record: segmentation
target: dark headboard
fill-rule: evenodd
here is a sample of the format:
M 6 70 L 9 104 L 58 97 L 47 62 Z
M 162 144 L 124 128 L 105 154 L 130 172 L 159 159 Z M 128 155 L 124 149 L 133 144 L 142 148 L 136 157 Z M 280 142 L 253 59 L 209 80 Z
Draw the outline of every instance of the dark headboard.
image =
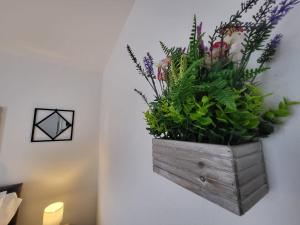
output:
M 19 198 L 21 195 L 22 185 L 21 183 L 19 184 L 11 185 L 0 187 L 0 192 L 7 191 L 8 193 L 12 193 L 15 192 Z M 9 224 L 10 225 L 16 225 L 17 216 L 17 212 L 16 214 L 12 220 Z

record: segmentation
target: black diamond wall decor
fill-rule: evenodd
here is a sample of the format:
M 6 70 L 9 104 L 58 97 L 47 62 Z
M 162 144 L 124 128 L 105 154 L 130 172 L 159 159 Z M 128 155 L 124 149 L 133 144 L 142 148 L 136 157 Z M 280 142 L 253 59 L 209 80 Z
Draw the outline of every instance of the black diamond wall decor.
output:
M 43 108 L 36 108 L 34 111 L 34 116 L 33 125 L 32 129 L 31 142 L 38 142 L 61 141 L 68 141 L 72 140 L 73 136 L 73 131 L 74 117 L 75 111 L 73 110 L 51 109 Z

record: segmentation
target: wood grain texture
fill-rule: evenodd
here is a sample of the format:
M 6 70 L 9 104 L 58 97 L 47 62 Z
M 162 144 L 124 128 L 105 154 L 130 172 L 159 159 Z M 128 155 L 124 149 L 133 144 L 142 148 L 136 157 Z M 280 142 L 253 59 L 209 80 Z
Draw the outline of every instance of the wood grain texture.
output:
M 153 158 L 154 162 L 156 160 L 176 167 L 179 169 L 185 170 L 195 174 L 199 176 L 203 176 L 207 177 L 208 180 L 212 180 L 223 185 L 234 188 L 236 186 L 235 181 L 235 175 L 225 170 L 219 169 L 218 167 L 214 167 L 209 161 L 205 160 L 191 160 L 179 159 L 173 156 L 169 155 L 158 154 L 154 153 Z
M 208 192 L 221 197 L 229 200 L 233 200 L 237 201 L 237 192 L 234 187 L 228 187 L 216 182 L 216 181 L 210 179 L 204 174 L 196 174 L 191 172 L 187 170 L 178 169 L 178 168 L 156 160 L 154 160 L 153 165 L 157 167 L 170 173 L 186 179 L 194 184 L 198 185 L 199 191 Z
M 158 145 L 153 143 L 153 154 L 160 154 L 168 157 L 172 157 L 178 159 L 187 160 L 206 165 L 206 166 L 218 168 L 225 171 L 232 171 L 233 164 L 232 157 L 219 157 L 216 155 L 209 154 L 202 151 L 200 152 L 193 149 L 189 149 L 188 151 L 185 149 L 172 146 L 168 146 Z M 204 146 L 203 145 L 202 150 Z
M 228 146 L 197 143 L 167 140 L 157 139 L 153 139 L 153 170 L 160 175 L 181 186 L 238 215 L 242 215 L 260 200 L 268 191 L 267 177 L 265 171 L 262 148 L 262 144 L 258 142 L 235 146 Z
M 162 146 L 167 148 L 176 149 L 181 149 L 185 150 L 188 149 L 195 152 L 202 154 L 214 155 L 218 157 L 232 158 L 232 152 L 229 146 L 222 145 L 218 145 L 210 144 L 210 145 L 198 143 L 168 140 L 158 139 L 153 139 L 153 146 Z
M 173 182 L 199 195 L 216 204 L 236 214 L 240 214 L 240 210 L 237 204 L 231 201 L 218 196 L 206 191 L 201 190 L 198 185 L 192 183 L 183 178 L 168 172 L 158 167 L 154 166 L 153 168 L 154 172 L 155 172 Z

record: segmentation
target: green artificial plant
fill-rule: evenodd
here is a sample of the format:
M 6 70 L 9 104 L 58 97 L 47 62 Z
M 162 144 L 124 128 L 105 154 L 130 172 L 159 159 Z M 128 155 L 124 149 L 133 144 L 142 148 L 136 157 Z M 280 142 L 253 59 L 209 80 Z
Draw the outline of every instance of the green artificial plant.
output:
M 280 33 L 271 38 L 271 33 L 278 23 L 299 1 L 295 0 L 284 0 L 278 4 L 273 0 L 265 0 L 259 6 L 259 10 L 252 17 L 252 21 L 242 22 L 242 16 L 262 1 L 256 0 L 249 0 L 241 5 L 241 9 L 231 16 L 228 22 L 222 22 L 209 37 L 208 47 L 204 45 L 202 27 L 202 23 L 198 25 L 195 16 L 190 36 L 188 48 L 176 47 L 169 48 L 163 42 L 159 42 L 167 58 L 159 61 L 157 74 L 154 70 L 154 60 L 149 53 L 144 57 L 143 65 L 139 63 L 131 48 L 127 46 L 128 51 L 138 71 L 146 80 L 154 92 L 154 101 L 149 101 L 141 91 L 134 89 L 144 100 L 149 108 L 144 114 L 148 127 L 149 133 L 156 138 L 160 138 L 185 141 L 235 145 L 255 141 L 262 137 L 266 137 L 274 131 L 274 126 L 281 123 L 281 119 L 290 115 L 290 106 L 299 103 L 283 99 L 277 107 L 271 108 L 266 107 L 265 100 L 270 94 L 264 94 L 260 87 L 260 83 L 256 81 L 257 76 L 269 70 L 268 64 L 274 56 L 282 38 Z M 261 52 L 257 62 L 257 67 L 253 68 L 248 67 L 249 60 L 254 52 Z

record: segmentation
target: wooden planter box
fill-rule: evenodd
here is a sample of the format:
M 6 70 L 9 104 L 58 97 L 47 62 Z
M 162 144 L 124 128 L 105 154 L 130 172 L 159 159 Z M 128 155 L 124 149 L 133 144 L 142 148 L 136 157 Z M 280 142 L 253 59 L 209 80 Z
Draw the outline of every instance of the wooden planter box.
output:
M 268 187 L 261 142 L 252 143 L 234 146 L 217 145 L 158 139 L 153 139 L 153 170 L 160 175 L 181 186 L 238 215 L 242 215 L 260 200 L 268 191 Z

